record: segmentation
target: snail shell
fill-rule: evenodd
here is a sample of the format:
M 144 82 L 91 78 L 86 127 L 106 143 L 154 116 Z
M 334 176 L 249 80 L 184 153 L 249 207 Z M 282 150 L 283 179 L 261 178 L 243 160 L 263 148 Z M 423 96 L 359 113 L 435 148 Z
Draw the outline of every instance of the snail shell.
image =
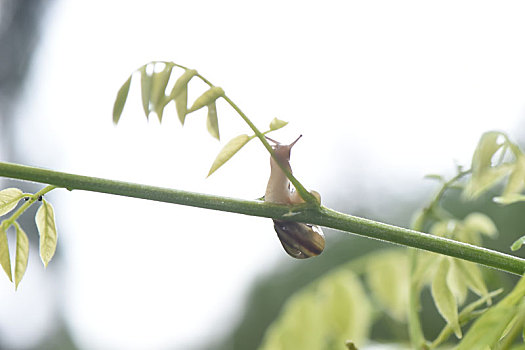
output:
M 273 220 L 275 229 L 285 251 L 291 256 L 298 259 L 303 259 L 319 255 L 323 251 L 325 244 L 324 234 L 319 226 L 291 221 L 279 220 Z M 282 145 L 276 141 L 267 138 L 275 144 L 273 148 L 276 159 L 270 157 L 271 173 L 266 190 L 265 197 L 265 201 L 288 205 L 304 203 L 304 201 L 296 191 L 292 191 L 290 183 L 286 175 L 279 166 L 278 162 L 286 169 L 291 172 L 290 159 L 291 148 L 300 139 L 301 135 L 292 143 L 288 145 Z M 320 199 L 319 193 L 312 191 L 312 194 Z

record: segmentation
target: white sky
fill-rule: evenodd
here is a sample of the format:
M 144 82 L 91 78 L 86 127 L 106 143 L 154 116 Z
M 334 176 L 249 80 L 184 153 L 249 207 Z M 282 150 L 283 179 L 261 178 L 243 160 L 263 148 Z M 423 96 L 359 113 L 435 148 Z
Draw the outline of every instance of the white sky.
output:
M 144 118 L 135 84 L 118 128 L 111 125 L 112 104 L 117 91 L 132 70 L 151 60 L 171 60 L 196 69 L 220 87 L 263 129 L 276 116 L 291 123 L 272 137 L 288 142 L 303 134 L 292 155 L 292 166 L 304 184 L 319 191 L 328 206 L 355 192 L 379 198 L 385 191 L 404 196 L 425 186 L 421 176 L 427 173 L 450 173 L 455 159 L 466 165 L 481 133 L 492 128 L 512 132 L 522 125 L 525 108 L 525 6 L 522 2 L 446 1 L 347 1 L 303 2 L 189 1 L 121 1 L 57 1 L 45 22 L 41 46 L 35 60 L 30 81 L 18 113 L 21 141 L 17 146 L 29 164 L 83 174 L 248 199 L 263 195 L 269 171 L 267 154 L 255 141 L 209 179 L 204 177 L 221 146 L 205 132 L 205 112 L 189 116 L 183 129 L 174 113 L 166 114 L 162 125 Z M 148 349 L 183 348 L 225 330 L 240 312 L 249 284 L 262 273 L 284 263 L 295 263 L 284 254 L 268 220 L 92 193 L 57 191 L 48 197 L 55 206 L 59 231 L 59 250 L 64 256 L 64 269 L 45 274 L 34 251 L 27 273 L 16 294 L 6 279 L 0 279 L 0 338 L 18 347 L 36 341 L 48 329 L 50 308 L 63 308 L 75 340 L 83 348 Z M 226 104 L 218 105 L 223 142 L 248 130 Z M 189 99 L 198 95 L 198 84 Z

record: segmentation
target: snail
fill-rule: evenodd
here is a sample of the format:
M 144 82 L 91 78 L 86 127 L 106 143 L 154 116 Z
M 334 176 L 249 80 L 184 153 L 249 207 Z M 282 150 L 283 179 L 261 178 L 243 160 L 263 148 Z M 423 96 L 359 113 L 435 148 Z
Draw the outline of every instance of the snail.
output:
M 304 259 L 319 255 L 323 251 L 325 244 L 324 234 L 319 226 L 291 221 L 279 220 L 273 220 L 274 228 L 285 251 L 291 256 L 298 259 Z M 291 190 L 291 185 L 289 180 L 277 162 L 291 173 L 290 158 L 291 149 L 302 136 L 301 134 L 295 141 L 288 145 L 283 145 L 278 142 L 267 137 L 273 144 L 274 157 L 270 157 L 271 173 L 265 193 L 265 201 L 273 203 L 292 205 L 295 204 L 300 204 L 305 202 L 296 190 Z M 317 192 L 313 191 L 311 193 L 319 199 L 321 198 Z

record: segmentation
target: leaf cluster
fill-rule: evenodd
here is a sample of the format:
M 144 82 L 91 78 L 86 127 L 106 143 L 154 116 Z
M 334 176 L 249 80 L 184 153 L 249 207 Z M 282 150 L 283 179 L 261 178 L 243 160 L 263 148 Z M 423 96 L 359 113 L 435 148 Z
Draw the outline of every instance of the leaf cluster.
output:
M 42 198 L 43 195 L 53 189 L 55 186 L 49 186 L 35 194 L 23 193 L 19 188 L 8 188 L 0 191 L 0 217 L 7 215 L 16 208 L 21 201 L 25 200 L 25 203 L 9 217 L 4 219 L 0 223 L 0 264 L 7 275 L 10 281 L 13 281 L 13 276 L 16 290 L 27 268 L 29 253 L 29 241 L 27 235 L 16 220 L 24 212 L 34 203 L 38 201 L 42 203 L 36 212 L 35 219 L 36 224 L 39 234 L 39 248 L 41 259 L 45 268 L 53 257 L 56 249 L 57 241 L 57 233 L 53 207 L 48 201 Z M 7 232 L 10 227 L 14 227 L 15 231 L 16 243 L 14 259 L 14 272 L 12 268 Z
M 154 112 L 161 123 L 165 108 L 173 101 L 180 123 L 184 125 L 187 115 L 206 107 L 207 111 L 206 127 L 210 135 L 220 141 L 219 121 L 217 110 L 217 100 L 226 96 L 223 89 L 214 85 L 199 74 L 196 70 L 187 68 L 172 62 L 154 61 L 144 65 L 131 74 L 118 91 L 113 110 L 113 121 L 116 125 L 121 117 L 129 92 L 133 77 L 139 74 L 143 109 L 147 118 Z M 250 135 L 242 134 L 230 139 L 216 157 L 208 173 L 208 177 L 224 164 L 251 140 L 255 138 L 256 134 Z M 188 108 L 188 85 L 195 77 L 207 84 L 209 88 L 205 91 Z M 269 125 L 269 129 L 260 134 L 264 135 L 284 127 L 287 122 L 274 118 Z M 176 79 L 172 86 L 168 83 L 174 79 L 173 69 L 182 70 L 182 74 Z

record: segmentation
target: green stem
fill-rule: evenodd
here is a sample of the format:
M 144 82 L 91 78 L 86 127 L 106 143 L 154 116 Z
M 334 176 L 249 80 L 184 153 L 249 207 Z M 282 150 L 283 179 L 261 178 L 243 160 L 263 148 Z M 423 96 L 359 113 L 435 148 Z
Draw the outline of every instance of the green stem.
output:
M 19 216 L 23 214 L 30 206 L 42 196 L 51 191 L 57 188 L 57 186 L 48 185 L 44 188 L 38 192 L 34 194 L 27 194 L 26 198 L 29 199 L 8 218 L 3 221 L 2 224 L 6 230 L 17 220 Z
M 284 172 L 299 194 L 307 203 L 319 205 L 317 198 L 307 191 L 303 185 L 294 177 L 292 173 L 285 168 L 275 156 L 273 149 L 270 145 L 266 139 L 264 135 L 251 121 L 237 105 L 226 95 L 223 96 L 223 98 L 239 115 L 247 124 L 252 130 L 260 141 L 270 154 L 276 161 L 283 172 Z M 215 86 L 211 82 L 201 75 L 197 73 L 197 76 L 204 82 L 211 87 Z M 186 70 L 187 68 L 179 65 L 175 65 Z
M 520 275 L 525 274 L 525 259 L 460 242 L 378 222 L 345 214 L 326 208 L 306 204 L 293 207 L 263 202 L 237 199 L 150 186 L 106 179 L 77 175 L 10 163 L 0 162 L 0 176 L 5 177 L 48 184 L 72 190 L 83 190 L 131 197 L 217 210 L 290 221 L 306 222 L 336 229 L 376 239 L 421 249 L 462 259 Z

